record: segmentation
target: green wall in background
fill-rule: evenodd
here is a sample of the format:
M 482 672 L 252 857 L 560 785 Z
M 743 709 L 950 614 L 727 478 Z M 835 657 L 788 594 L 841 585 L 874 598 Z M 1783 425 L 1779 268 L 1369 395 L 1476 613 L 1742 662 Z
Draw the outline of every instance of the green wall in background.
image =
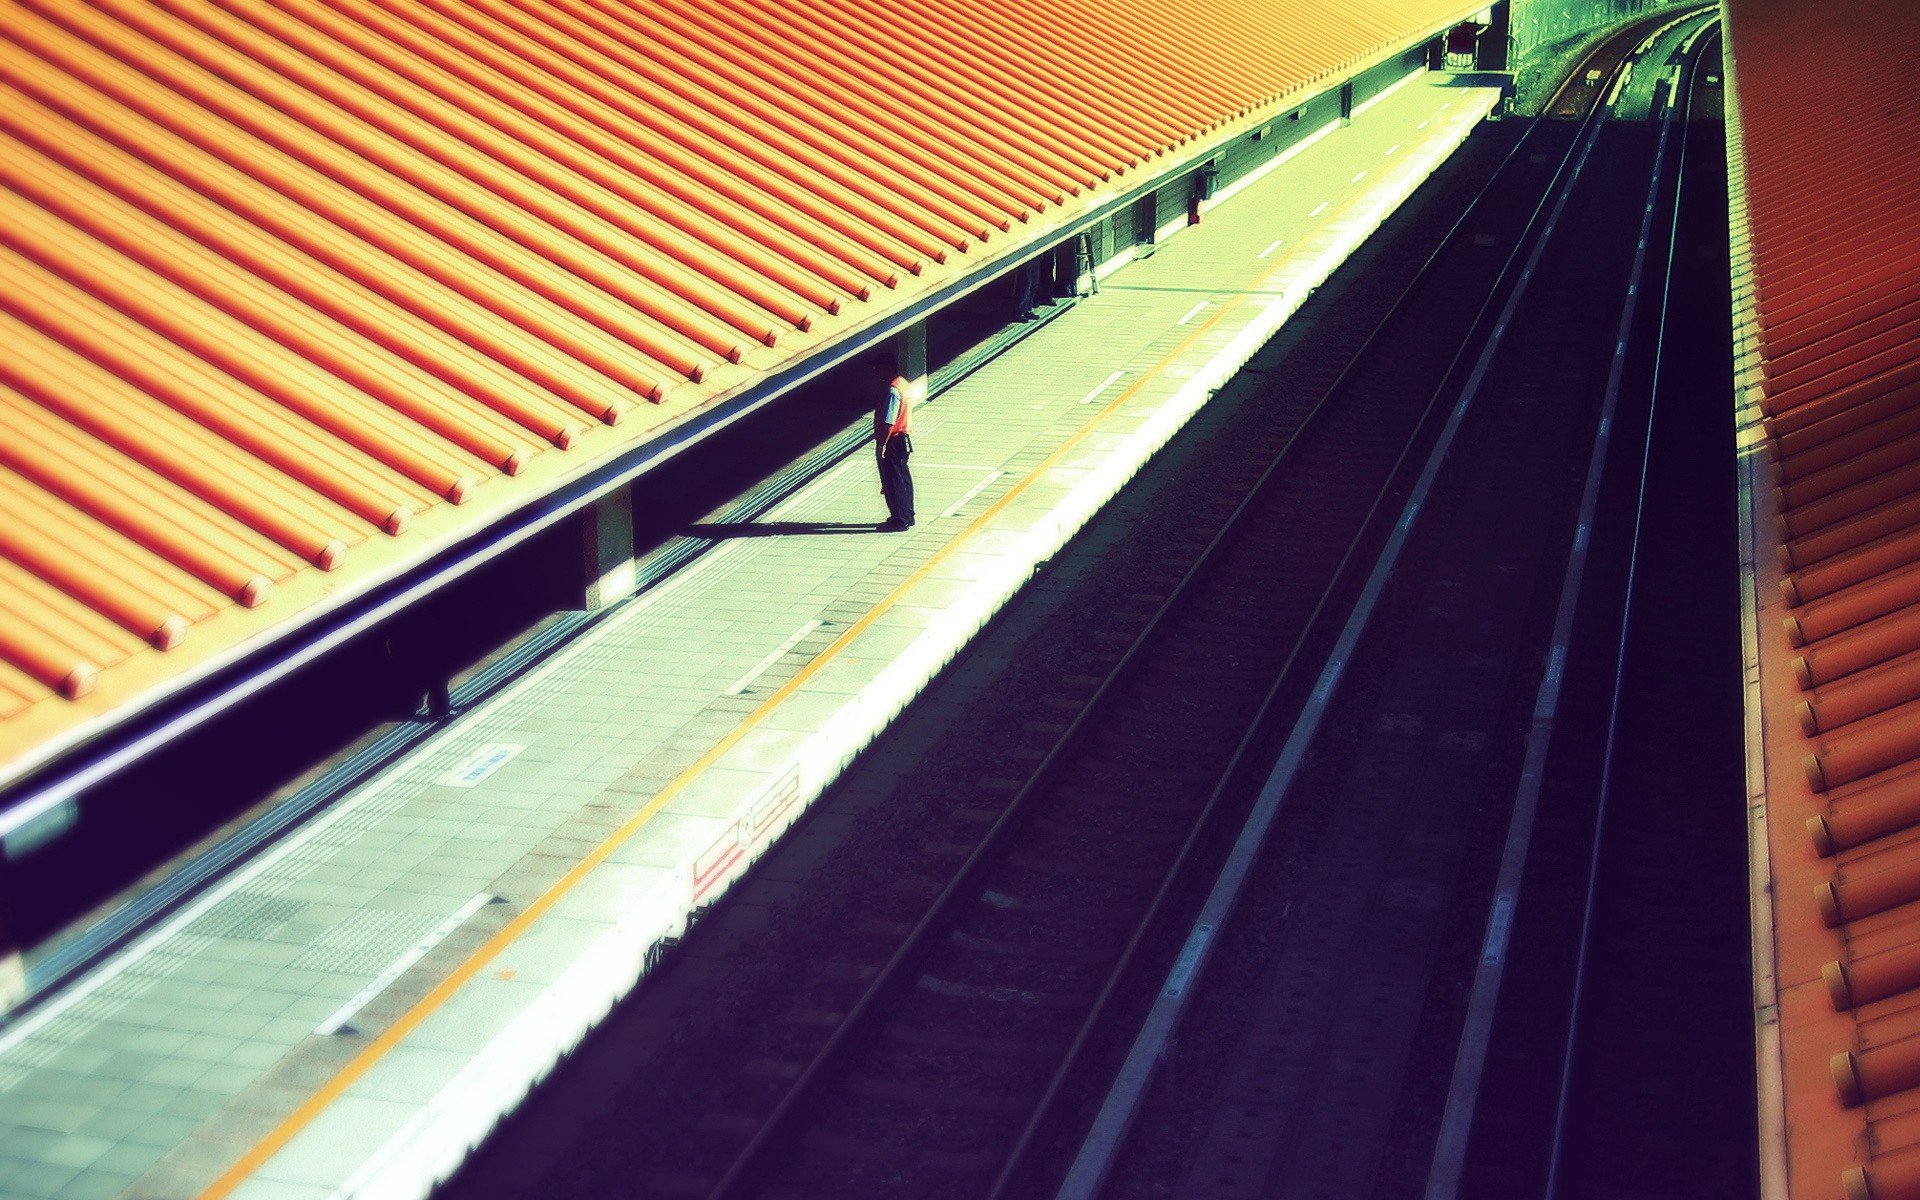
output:
M 1665 9 L 1683 7 L 1698 0 L 1512 0 L 1511 29 L 1517 59 L 1523 59 L 1531 52 L 1594 28 L 1614 24 L 1632 17 Z

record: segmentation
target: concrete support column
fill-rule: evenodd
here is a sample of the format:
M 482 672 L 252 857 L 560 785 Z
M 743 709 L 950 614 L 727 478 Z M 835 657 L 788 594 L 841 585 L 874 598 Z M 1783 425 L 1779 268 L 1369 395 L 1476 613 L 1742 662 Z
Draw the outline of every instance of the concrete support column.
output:
M 1048 300 L 1061 299 L 1080 294 L 1077 285 L 1080 256 L 1078 236 L 1074 236 L 1061 240 L 1052 252 L 1054 289 Z
M 637 585 L 631 486 L 624 485 L 597 499 L 585 509 L 582 519 L 582 607 L 589 611 L 605 607 L 632 594 Z
M 897 374 L 909 382 L 911 389 L 910 399 L 917 404 L 927 398 L 929 376 L 926 320 L 922 320 L 914 323 L 893 339 Z

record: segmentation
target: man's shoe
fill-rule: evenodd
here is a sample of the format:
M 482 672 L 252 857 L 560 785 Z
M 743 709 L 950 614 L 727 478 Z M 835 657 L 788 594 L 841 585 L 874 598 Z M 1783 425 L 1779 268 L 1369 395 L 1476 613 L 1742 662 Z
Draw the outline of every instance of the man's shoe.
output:
M 909 528 L 909 524 L 900 520 L 891 518 L 877 525 L 877 530 L 881 532 L 902 532 Z

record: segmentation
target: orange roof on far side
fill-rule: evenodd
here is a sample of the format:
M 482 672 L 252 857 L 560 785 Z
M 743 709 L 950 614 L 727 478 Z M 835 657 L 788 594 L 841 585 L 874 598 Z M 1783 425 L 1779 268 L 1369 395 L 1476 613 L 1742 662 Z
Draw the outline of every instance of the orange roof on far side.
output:
M 1920 1199 L 1920 135 L 1920 9 L 1904 0 L 1867 0 L 1843 8 L 1775 0 L 1725 0 L 1737 108 L 1732 149 L 1737 291 L 1746 401 L 1759 410 L 1755 496 L 1758 700 L 1765 787 L 1765 860 L 1757 903 L 1762 1027 L 1763 1141 L 1774 1144 L 1775 1196 Z

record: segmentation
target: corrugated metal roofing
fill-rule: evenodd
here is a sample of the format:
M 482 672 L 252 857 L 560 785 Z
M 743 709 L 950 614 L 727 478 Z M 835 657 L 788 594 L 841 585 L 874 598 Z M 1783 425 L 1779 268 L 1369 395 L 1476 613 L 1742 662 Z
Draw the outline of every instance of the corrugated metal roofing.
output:
M 1773 973 L 1760 990 L 1764 1032 L 1777 1005 L 1778 1053 L 1762 1037 L 1763 1119 L 1781 1143 L 1785 1193 L 1794 1197 L 1920 1198 L 1920 136 L 1920 9 L 1906 0 L 1868 0 L 1842 7 L 1780 0 L 1726 0 L 1737 101 L 1735 244 L 1747 259 L 1759 373 L 1757 393 L 1777 488 L 1767 579 L 1778 597 L 1759 614 L 1759 685 L 1765 757 L 1767 892 L 1757 897 Z
M 1175 0 L 633 0 L 0 0 L 0 503 L 0 770 L 309 610 L 335 591 L 396 570 L 621 447 L 634 444 L 988 257 L 1037 237 L 1221 135 L 1465 14 L 1461 0 Z

